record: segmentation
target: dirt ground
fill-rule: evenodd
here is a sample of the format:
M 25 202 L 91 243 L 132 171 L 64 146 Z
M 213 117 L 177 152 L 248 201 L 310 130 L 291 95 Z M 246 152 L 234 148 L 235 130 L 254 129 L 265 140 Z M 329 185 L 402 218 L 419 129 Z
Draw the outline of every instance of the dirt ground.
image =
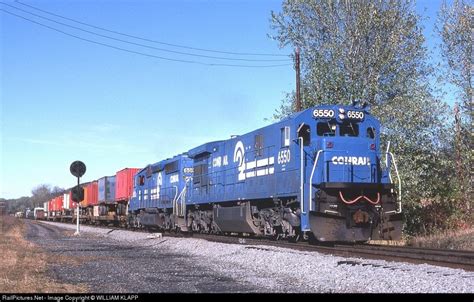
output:
M 23 221 L 17 218 L 6 216 L 0 216 L 0 292 L 5 293 L 68 293 L 87 292 L 87 287 L 83 285 L 77 285 L 61 283 L 47 276 L 46 272 L 49 264 L 66 260 L 56 256 L 53 257 L 42 249 L 36 245 L 31 243 L 24 239 L 25 233 L 25 226 Z

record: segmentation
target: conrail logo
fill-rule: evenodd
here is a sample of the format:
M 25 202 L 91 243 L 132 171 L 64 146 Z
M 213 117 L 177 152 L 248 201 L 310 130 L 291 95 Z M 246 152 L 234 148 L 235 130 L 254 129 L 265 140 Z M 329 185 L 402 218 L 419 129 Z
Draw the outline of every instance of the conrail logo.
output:
M 333 164 L 338 165 L 369 165 L 370 167 L 370 159 L 369 157 L 341 156 L 333 156 L 331 160 Z

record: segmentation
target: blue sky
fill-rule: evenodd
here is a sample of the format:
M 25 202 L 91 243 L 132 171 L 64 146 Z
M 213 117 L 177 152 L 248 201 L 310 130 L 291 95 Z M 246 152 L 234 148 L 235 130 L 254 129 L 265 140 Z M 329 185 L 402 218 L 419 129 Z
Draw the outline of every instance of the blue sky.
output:
M 125 167 L 141 167 L 184 151 L 208 141 L 228 138 L 233 134 L 241 134 L 269 124 L 263 119 L 271 116 L 285 94 L 294 88 L 294 73 L 291 62 L 226 62 L 232 64 L 288 64 L 288 66 L 268 68 L 244 68 L 201 65 L 166 61 L 124 52 L 79 40 L 0 12 L 1 54 L 0 66 L 1 74 L 0 197 L 13 198 L 29 195 L 33 187 L 43 183 L 65 187 L 72 187 L 75 181 L 69 170 L 70 163 L 80 159 L 88 166 L 83 181 L 90 181 L 115 172 Z M 278 44 L 266 36 L 271 32 L 269 19 L 271 10 L 280 11 L 281 1 L 144 1 L 54 1 L 20 0 L 24 3 L 64 16 L 109 29 L 164 42 L 202 48 L 236 52 L 288 54 L 292 49 L 279 49 Z M 219 63 L 224 61 L 170 54 L 97 37 L 50 22 L 6 6 L 1 5 L 4 9 L 79 36 L 132 50 L 170 58 Z M 417 11 L 429 17 L 425 24 L 429 48 L 433 47 L 432 26 L 440 1 L 418 1 Z M 80 25 L 47 15 L 12 1 L 1 0 L 5 3 L 75 26 Z M 253 59 L 285 59 L 285 57 L 246 57 Z M 203 55 L 228 56 L 224 54 L 196 52 Z M 166 47 L 176 51 L 190 51 L 185 49 Z M 155 47 L 165 47 L 158 44 L 146 43 Z M 143 41 L 127 39 L 139 43 Z

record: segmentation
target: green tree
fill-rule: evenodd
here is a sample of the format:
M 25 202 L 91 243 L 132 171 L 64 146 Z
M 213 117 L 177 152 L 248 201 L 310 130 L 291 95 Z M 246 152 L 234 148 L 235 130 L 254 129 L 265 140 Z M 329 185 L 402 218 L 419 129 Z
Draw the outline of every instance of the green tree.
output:
M 450 132 L 444 125 L 448 119 L 446 105 L 433 97 L 428 83 L 433 71 L 427 60 L 427 51 L 420 21 L 412 1 L 395 0 L 340 1 L 314 0 L 285 0 L 281 13 L 272 13 L 272 27 L 275 32 L 274 38 L 279 41 L 281 47 L 289 45 L 300 47 L 302 67 L 302 103 L 305 108 L 320 104 L 335 103 L 349 104 L 355 100 L 365 101 L 371 106 L 373 114 L 379 117 L 383 125 L 382 134 L 384 141 L 391 140 L 392 150 L 396 155 L 402 179 L 404 209 L 406 220 L 406 232 L 414 233 L 427 228 L 422 209 L 427 205 L 436 204 L 435 200 L 444 200 L 442 195 L 450 191 L 453 175 L 449 154 L 451 146 L 449 142 Z M 273 117 L 281 118 L 291 113 L 294 93 L 290 93 Z
M 442 40 L 441 47 L 441 52 L 443 60 L 442 69 L 440 69 L 440 76 L 441 82 L 448 83 L 455 87 L 457 97 L 461 105 L 459 125 L 460 129 L 458 138 L 456 141 L 456 151 L 460 154 L 459 158 L 453 158 L 457 163 L 457 179 L 456 183 L 460 201 L 467 217 L 466 218 L 472 220 L 472 208 L 471 203 L 472 191 L 472 182 L 471 177 L 473 152 L 472 137 L 472 112 L 473 92 L 472 83 L 473 67 L 472 63 L 473 57 L 473 39 L 474 17 L 474 8 L 472 4 L 461 0 L 455 0 L 450 7 L 445 1 L 442 5 L 438 15 L 437 30 Z

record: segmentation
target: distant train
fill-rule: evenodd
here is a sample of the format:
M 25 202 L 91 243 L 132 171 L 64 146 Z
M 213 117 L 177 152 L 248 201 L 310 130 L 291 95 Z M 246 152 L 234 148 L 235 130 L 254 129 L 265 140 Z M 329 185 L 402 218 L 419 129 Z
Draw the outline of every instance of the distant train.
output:
M 110 223 L 137 228 L 150 228 L 191 232 L 241 234 L 298 240 L 312 237 L 319 241 L 334 241 L 361 242 L 373 239 L 399 239 L 401 235 L 402 219 L 401 208 L 401 185 L 394 156 L 388 151 L 382 152 L 380 148 L 380 122 L 363 106 L 324 105 L 298 112 L 283 120 L 268 126 L 231 139 L 206 143 L 174 157 L 151 164 L 142 169 L 124 169 L 112 175 L 84 185 L 85 199 L 81 205 L 81 219 L 90 223 Z M 67 193 L 45 204 L 48 220 L 72 220 L 75 207 Z M 397 178 L 396 187 L 392 176 Z

